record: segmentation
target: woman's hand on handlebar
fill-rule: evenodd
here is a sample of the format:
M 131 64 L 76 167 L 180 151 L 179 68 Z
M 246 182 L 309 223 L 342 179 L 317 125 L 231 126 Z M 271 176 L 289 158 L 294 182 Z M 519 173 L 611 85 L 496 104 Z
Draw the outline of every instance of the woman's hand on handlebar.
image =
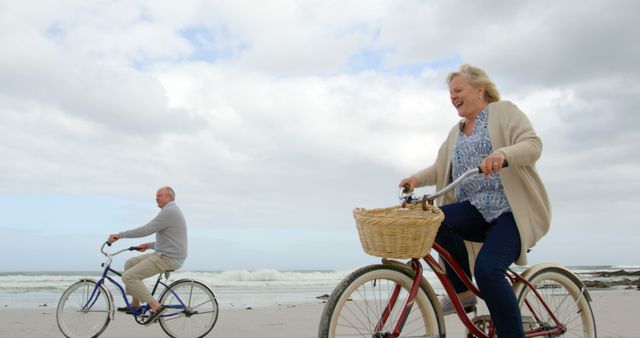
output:
M 402 192 L 407 193 L 409 193 L 413 191 L 417 184 L 417 178 L 414 176 L 413 176 L 406 178 L 402 179 L 399 185 L 399 188 L 404 188 L 404 186 L 408 186 L 408 189 L 406 189 Z
M 480 170 L 484 173 L 485 177 L 498 172 L 503 168 L 503 166 L 506 160 L 502 154 L 494 152 L 484 158 L 479 166 Z
M 141 244 L 136 247 L 137 249 L 137 251 L 143 252 L 147 250 L 150 246 L 149 243 L 144 243 L 142 244 Z

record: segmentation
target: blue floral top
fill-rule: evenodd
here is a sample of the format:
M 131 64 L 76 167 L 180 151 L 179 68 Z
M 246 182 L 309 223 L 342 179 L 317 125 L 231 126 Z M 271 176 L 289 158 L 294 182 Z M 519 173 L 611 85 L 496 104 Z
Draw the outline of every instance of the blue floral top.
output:
M 474 205 L 483 216 L 487 222 L 491 222 L 504 213 L 512 211 L 502 185 L 499 173 L 495 173 L 485 178 L 485 175 L 472 175 L 455 188 L 457 201 L 464 201 L 469 200 L 472 205 Z M 453 148 L 452 165 L 452 172 L 454 180 L 468 170 L 477 167 L 485 157 L 492 153 L 492 147 L 490 137 L 488 131 L 488 107 L 485 107 L 483 111 L 476 117 L 476 123 L 470 136 L 466 135 L 460 130 Z

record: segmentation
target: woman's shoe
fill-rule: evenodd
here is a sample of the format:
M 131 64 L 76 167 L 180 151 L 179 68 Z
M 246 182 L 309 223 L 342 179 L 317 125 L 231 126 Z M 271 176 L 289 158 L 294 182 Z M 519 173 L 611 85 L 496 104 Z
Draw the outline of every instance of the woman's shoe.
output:
M 443 315 L 447 315 L 455 313 L 455 309 L 451 301 L 450 297 L 445 295 L 441 298 L 440 303 L 441 308 L 443 313 Z M 462 305 L 466 313 L 472 312 L 477 304 L 477 297 L 474 295 L 461 300 Z

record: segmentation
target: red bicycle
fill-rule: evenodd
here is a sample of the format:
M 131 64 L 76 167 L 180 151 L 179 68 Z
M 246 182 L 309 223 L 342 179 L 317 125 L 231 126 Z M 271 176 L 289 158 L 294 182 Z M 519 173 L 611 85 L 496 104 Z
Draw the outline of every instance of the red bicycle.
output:
M 420 258 L 414 258 L 406 263 L 383 258 L 382 264 L 370 265 L 356 270 L 344 279 L 333 291 L 324 308 L 319 328 L 318 338 L 353 337 L 380 338 L 413 338 L 446 337 L 445 323 L 437 296 L 432 287 L 423 274 L 423 267 Z M 532 266 L 520 273 L 508 268 L 506 276 L 511 282 L 520 307 L 526 337 L 574 337 L 597 338 L 596 325 L 590 304 L 591 298 L 586 287 L 576 275 L 566 268 L 554 263 L 545 263 Z M 445 271 L 430 252 L 422 259 L 435 274 L 451 299 L 458 317 L 467 329 L 467 337 L 489 338 L 495 336 L 495 329 L 489 315 L 478 315 L 475 308 L 471 315 L 467 315 Z M 478 297 L 482 298 L 480 291 L 464 273 L 460 266 L 445 249 L 434 243 L 433 248 L 440 258 L 450 264 L 467 287 Z M 478 174 L 480 170 L 476 168 L 468 171 L 446 187 L 432 195 L 425 195 L 423 199 L 430 202 L 447 193 L 470 175 Z M 413 203 L 418 200 L 409 195 L 406 199 Z

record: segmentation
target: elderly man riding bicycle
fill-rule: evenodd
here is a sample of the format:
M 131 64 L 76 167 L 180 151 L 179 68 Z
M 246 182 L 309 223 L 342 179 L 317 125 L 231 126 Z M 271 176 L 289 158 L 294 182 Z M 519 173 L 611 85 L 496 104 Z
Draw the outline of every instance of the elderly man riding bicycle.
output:
M 125 271 L 122 276 L 126 289 L 127 294 L 132 295 L 132 307 L 139 307 L 141 301 L 149 304 L 152 312 L 148 320 L 148 324 L 153 323 L 162 313 L 166 308 L 154 298 L 144 284 L 143 280 L 162 272 L 178 269 L 184 262 L 187 256 L 187 229 L 184 217 L 180 209 L 175 202 L 175 191 L 170 187 L 166 186 L 157 190 L 156 199 L 157 205 L 161 210 L 157 216 L 145 225 L 134 229 L 110 235 L 107 242 L 112 243 L 122 238 L 138 238 L 156 234 L 156 242 L 145 243 L 138 245 L 138 251 L 143 252 L 148 249 L 154 249 L 155 253 L 149 253 L 129 259 L 125 264 Z M 126 306 L 117 310 L 124 312 L 130 311 Z

